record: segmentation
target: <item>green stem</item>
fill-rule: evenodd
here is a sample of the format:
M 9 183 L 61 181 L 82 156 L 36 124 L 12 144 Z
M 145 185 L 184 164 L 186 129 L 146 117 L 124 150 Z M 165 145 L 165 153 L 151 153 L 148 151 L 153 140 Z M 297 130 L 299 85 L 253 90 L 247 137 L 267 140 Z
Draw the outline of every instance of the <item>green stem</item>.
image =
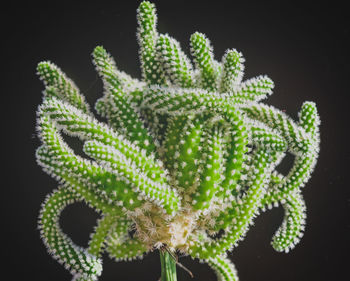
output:
M 172 257 L 168 251 L 160 249 L 161 272 L 161 281 L 177 281 L 176 266 L 176 262 L 173 257 Z

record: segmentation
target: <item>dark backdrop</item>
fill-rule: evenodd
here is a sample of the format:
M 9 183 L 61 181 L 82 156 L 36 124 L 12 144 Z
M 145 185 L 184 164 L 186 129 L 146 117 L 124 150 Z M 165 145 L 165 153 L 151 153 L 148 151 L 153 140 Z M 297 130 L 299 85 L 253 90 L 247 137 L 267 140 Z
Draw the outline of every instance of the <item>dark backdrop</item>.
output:
M 241 281 L 288 281 L 339 280 L 342 275 L 348 281 L 349 245 L 349 211 L 350 199 L 346 179 L 348 172 L 349 151 L 347 146 L 348 134 L 349 57 L 348 53 L 349 25 L 345 7 L 334 2 L 314 5 L 298 4 L 294 1 L 280 1 L 279 5 L 269 2 L 217 1 L 207 4 L 201 1 L 161 1 L 157 4 L 160 32 L 167 32 L 179 40 L 185 51 L 189 54 L 189 35 L 196 31 L 206 33 L 213 43 L 216 59 L 220 59 L 226 49 L 235 48 L 242 52 L 246 59 L 246 78 L 266 73 L 276 84 L 274 95 L 266 102 L 286 111 L 295 119 L 303 100 L 316 101 L 321 117 L 321 153 L 315 172 L 303 191 L 307 206 L 307 225 L 305 234 L 300 244 L 288 254 L 276 253 L 270 245 L 271 237 L 282 221 L 283 213 L 281 208 L 276 208 L 259 216 L 245 239 L 230 255 L 236 265 Z M 35 111 L 40 102 L 43 86 L 35 74 L 37 63 L 42 60 L 50 60 L 58 65 L 76 82 L 91 104 L 102 94 L 102 85 L 93 67 L 90 54 L 95 46 L 101 44 L 115 57 L 119 68 L 136 77 L 140 77 L 136 37 L 136 10 L 139 1 L 116 1 L 112 4 L 100 2 L 80 4 L 47 1 L 44 6 L 33 3 L 20 5 L 14 4 L 3 10 L 1 18 L 3 55 L 2 62 L 2 138 L 6 143 L 2 147 L 5 153 L 1 196 L 2 224 L 1 232 L 6 236 L 2 239 L 1 255 L 6 261 L 2 274 L 9 273 L 7 280 L 70 280 L 70 274 L 48 255 L 40 239 L 36 224 L 40 205 L 48 193 L 57 186 L 56 182 L 43 172 L 35 163 L 34 153 L 40 142 L 35 135 Z M 160 274 L 160 266 L 157 253 L 151 253 L 144 260 L 127 263 L 114 263 L 105 256 L 103 273 L 100 280 L 157 280 Z M 79 244 L 84 246 L 94 225 L 97 215 L 85 206 L 77 204 L 64 211 L 62 215 L 62 227 Z M 215 280 L 215 276 L 207 266 L 183 257 L 180 261 L 191 269 L 197 280 Z M 188 275 L 179 268 L 179 280 L 191 280 Z

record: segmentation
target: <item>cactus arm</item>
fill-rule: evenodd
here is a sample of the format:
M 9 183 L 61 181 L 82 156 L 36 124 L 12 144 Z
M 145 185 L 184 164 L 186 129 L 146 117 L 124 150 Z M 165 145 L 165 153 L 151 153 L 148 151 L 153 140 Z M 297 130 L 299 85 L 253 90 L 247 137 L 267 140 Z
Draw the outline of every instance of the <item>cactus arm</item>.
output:
M 110 232 L 112 227 L 117 223 L 126 221 L 125 220 L 125 218 L 122 218 L 115 214 L 111 213 L 107 213 L 103 215 L 103 217 L 99 219 L 96 227 L 95 227 L 94 231 L 90 236 L 88 251 L 89 253 L 98 257 L 101 257 L 103 251 L 105 246 L 105 242 L 106 238 Z
M 37 72 L 40 78 L 44 83 L 47 89 L 44 91 L 44 95 L 49 97 L 54 96 L 61 99 L 78 108 L 87 114 L 91 114 L 90 111 L 89 106 L 86 101 L 84 96 L 82 95 L 77 87 L 72 80 L 69 79 L 61 70 L 61 69 L 54 64 L 50 62 L 45 61 L 39 63 L 37 67 Z
M 243 111 L 247 112 L 249 117 L 265 123 L 270 127 L 278 130 L 287 142 L 289 151 L 295 155 L 294 165 L 281 185 L 284 190 L 288 193 L 291 192 L 304 184 L 310 177 L 315 165 L 318 156 L 319 146 L 319 137 L 318 133 L 319 119 L 318 115 L 313 103 L 306 103 L 299 113 L 300 117 L 300 125 L 305 124 L 304 126 L 299 126 L 282 112 L 264 105 L 255 105 L 243 108 Z M 314 135 L 310 135 L 310 131 L 314 131 Z M 307 116 L 310 114 L 308 118 L 303 116 Z M 312 130 L 307 128 L 313 128 Z M 309 113 L 311 110 L 312 114 Z
M 106 114 L 112 128 L 116 129 L 126 136 L 127 139 L 139 145 L 141 148 L 146 150 L 148 154 L 155 150 L 153 141 L 144 125 L 141 121 L 139 115 L 135 110 L 135 109 L 130 102 L 124 90 L 126 82 L 120 76 L 116 70 L 115 63 L 111 56 L 101 47 L 96 47 L 93 53 L 94 62 L 99 73 L 103 80 L 106 93 L 105 94 L 104 103 L 108 106 Z
M 187 88 L 194 86 L 194 80 L 192 70 L 192 66 L 190 61 L 181 49 L 179 42 L 167 35 L 160 35 L 158 38 L 157 44 L 156 46 L 158 59 L 161 63 L 166 75 L 167 80 L 169 80 L 172 85 Z
M 73 107 L 63 102 L 53 99 L 46 100 L 40 108 L 38 114 L 48 116 L 51 120 L 55 122 L 55 126 L 70 135 L 79 137 L 82 141 L 89 140 L 95 140 L 114 147 L 123 153 L 126 157 L 131 159 L 140 168 L 153 170 L 155 171 L 159 171 L 161 164 L 159 161 L 155 161 L 155 157 L 154 154 L 147 155 L 147 151 L 134 144 L 127 140 L 121 135 L 118 134 L 102 123 L 85 114 Z
M 236 110 L 235 104 L 239 104 L 241 100 L 240 98 L 236 98 L 233 94 L 210 92 L 202 89 L 180 89 L 172 87 L 165 87 L 155 85 L 157 86 L 150 86 L 144 93 L 144 99 L 141 105 L 141 107 L 149 108 L 163 114 L 166 113 L 172 115 L 180 115 L 191 111 L 195 112 L 199 112 L 207 110 L 213 110 L 216 108 L 231 108 L 232 110 Z
M 190 39 L 191 49 L 192 55 L 193 55 L 196 66 L 200 73 L 200 81 L 199 83 L 201 88 L 211 91 L 217 90 L 218 86 L 218 80 L 219 72 L 217 68 L 217 65 L 214 59 L 213 53 L 213 49 L 210 43 L 208 38 L 202 33 L 197 32 L 192 34 Z
M 96 202 L 94 199 L 91 203 L 97 206 L 103 203 L 101 206 L 105 206 L 104 202 L 99 202 L 100 197 L 108 201 L 114 201 L 120 205 L 131 209 L 140 204 L 136 194 L 130 193 L 124 193 L 122 189 L 131 189 L 129 184 L 116 176 L 109 170 L 105 169 L 93 162 L 82 158 L 74 154 L 67 146 L 51 123 L 47 121 L 47 116 L 41 119 L 41 135 L 44 145 L 38 149 L 37 154 L 38 163 L 42 165 L 47 172 L 70 185 L 76 187 L 77 192 L 79 192 L 80 187 L 84 186 L 83 190 L 98 193 L 103 196 L 98 196 Z
M 210 259 L 205 260 L 209 265 L 215 272 L 217 276 L 217 280 L 220 281 L 238 281 L 238 277 L 236 269 L 234 265 L 228 258 L 228 257 L 218 255 L 216 256 L 208 258 Z
M 308 133 L 312 136 L 313 141 L 315 144 L 319 144 L 319 134 L 320 118 L 317 111 L 316 104 L 313 102 L 304 102 L 298 114 L 299 116 L 299 123 L 306 131 Z
M 251 224 L 260 204 L 261 199 L 266 192 L 266 184 L 269 173 L 268 172 L 273 167 L 273 163 L 275 159 L 274 154 L 270 154 L 259 148 L 255 153 L 252 168 L 248 176 L 251 180 L 251 184 L 246 194 L 241 198 L 232 203 L 232 207 L 225 210 L 217 219 L 218 223 L 217 228 L 226 228 L 225 233 L 222 237 L 216 240 L 194 243 L 190 250 L 191 256 L 206 259 L 219 253 L 222 253 L 232 248 L 246 233 L 250 224 Z
M 187 116 L 183 116 L 179 115 L 177 116 L 173 116 L 169 119 L 168 126 L 165 133 L 163 145 L 163 150 L 161 156 L 165 163 L 166 167 L 170 170 L 174 168 L 175 158 L 175 154 L 177 150 L 178 152 L 178 146 L 180 142 L 180 136 L 182 135 L 183 129 L 185 125 L 188 121 Z
M 212 200 L 219 190 L 219 185 L 222 179 L 221 173 L 222 174 L 224 158 L 223 152 L 222 131 L 215 125 L 212 129 L 206 130 L 206 140 L 204 144 L 204 148 L 202 152 L 201 166 L 200 170 L 199 183 L 195 193 L 194 192 L 193 196 L 192 204 L 194 209 L 201 210 L 209 208 Z
M 232 92 L 234 97 L 237 99 L 239 99 L 241 103 L 246 103 L 251 101 L 258 102 L 266 98 L 270 95 L 272 94 L 272 89 L 274 88 L 274 84 L 272 80 L 266 76 L 259 76 L 245 81 L 238 86 L 235 87 Z
M 254 145 L 258 147 L 262 147 L 267 150 L 270 150 L 283 152 L 287 150 L 288 146 L 287 142 L 286 141 L 279 133 L 262 123 L 252 122 L 254 123 L 247 123 L 247 129 L 250 134 L 251 142 Z
M 124 72 L 118 69 L 114 60 L 112 56 L 101 46 L 97 46 L 94 50 L 92 54 L 94 64 L 98 73 L 103 79 L 104 86 L 107 91 L 108 87 L 119 88 L 119 86 L 123 90 L 127 92 L 133 91 L 141 88 L 145 86 L 143 82 L 137 79 L 133 78 Z
M 259 103 L 250 103 L 252 104 L 244 105 L 240 106 L 240 110 L 250 118 L 264 123 L 268 126 L 279 131 L 286 140 L 288 144 L 289 150 L 293 153 L 297 154 L 304 153 L 308 151 L 310 145 L 309 134 L 300 126 L 295 122 L 288 117 L 285 113 L 270 106 Z
M 157 111 L 162 112 L 163 110 L 169 113 L 180 114 L 184 112 L 204 112 L 206 108 L 215 112 L 224 118 L 227 123 L 235 129 L 230 130 L 231 137 L 231 141 L 227 148 L 227 153 L 226 166 L 224 174 L 225 179 L 221 185 L 224 190 L 228 189 L 233 189 L 235 186 L 235 181 L 239 179 L 240 175 L 240 168 L 244 160 L 245 146 L 247 142 L 247 136 L 245 127 L 241 119 L 240 114 L 228 101 L 217 95 L 210 95 L 206 92 L 196 91 L 191 89 L 178 92 L 174 89 L 161 87 L 151 87 L 149 91 L 146 94 L 145 105 Z M 159 93 L 161 93 L 161 97 L 159 97 Z
M 142 175 L 155 183 L 163 184 L 167 184 L 168 178 L 167 171 L 162 169 L 160 165 L 155 167 L 150 168 L 146 166 L 140 167 L 134 162 L 142 163 L 142 160 L 135 161 L 129 158 L 119 150 L 114 147 L 95 140 L 91 141 L 86 141 L 83 148 L 83 151 L 97 162 L 108 169 L 112 169 L 117 172 L 118 171 L 123 174 L 130 170 L 129 166 L 136 170 Z M 160 161 L 159 164 L 163 164 Z M 137 155 L 134 156 L 137 157 Z
M 306 212 L 306 208 L 305 203 L 299 190 L 293 191 L 289 193 L 285 193 L 284 190 L 280 189 L 278 185 L 273 185 L 267 192 L 261 202 L 261 207 L 262 211 L 276 207 L 281 204 L 285 212 L 283 222 L 274 235 L 271 243 L 274 249 L 279 252 L 285 252 L 287 253 L 298 244 L 303 234 L 305 228 Z M 274 184 L 283 182 L 283 177 L 278 176 L 273 180 Z
M 63 209 L 68 205 L 73 203 L 77 200 L 80 200 L 71 192 L 64 188 L 60 188 L 54 191 L 51 195 L 47 197 L 45 202 L 42 207 L 39 218 L 39 228 L 44 242 L 52 256 L 60 262 L 65 264 L 66 269 L 70 270 L 72 274 L 78 273 L 86 277 L 97 276 L 101 274 L 102 265 L 100 260 L 95 256 L 91 254 L 86 250 L 74 244 L 71 239 L 66 236 L 62 231 L 59 225 L 59 216 Z
M 105 145 L 95 141 L 90 141 L 85 143 L 84 148 L 85 153 L 94 158 L 105 167 L 109 167 L 119 175 L 126 182 L 131 184 L 132 190 L 129 191 L 125 189 L 125 193 L 131 192 L 138 193 L 142 196 L 144 196 L 149 200 L 164 208 L 169 214 L 173 214 L 178 210 L 179 204 L 179 199 L 177 193 L 163 182 L 155 182 L 139 171 L 135 165 L 127 161 L 123 155 L 112 147 Z M 129 200 L 138 201 L 138 196 Z
M 106 240 L 106 250 L 111 258 L 118 262 L 119 261 L 129 261 L 133 260 L 137 258 L 142 258 L 144 253 L 149 251 L 148 249 L 139 239 L 130 237 L 128 231 L 130 228 L 130 221 L 124 220 L 116 224 L 111 230 Z
M 140 49 L 139 53 L 140 57 L 142 76 L 144 80 L 147 84 L 156 84 L 161 85 L 165 83 L 165 79 L 164 74 L 161 67 L 161 63 L 157 60 L 156 51 L 156 44 L 158 37 L 158 33 L 156 29 L 157 19 L 156 11 L 154 4 L 147 1 L 143 1 L 140 5 L 137 12 L 138 27 L 137 34 L 138 41 Z
M 305 226 L 306 212 L 306 208 L 305 203 L 301 196 L 300 192 L 295 192 L 289 196 L 287 200 L 282 204 L 285 211 L 285 215 L 282 224 L 275 233 L 271 244 L 275 250 L 281 252 L 283 251 L 287 253 L 292 249 L 293 249 L 303 235 L 303 233 Z
M 118 244 L 111 242 L 107 242 L 108 246 L 107 251 L 108 252 L 110 257 L 114 259 L 116 261 L 131 261 L 135 259 L 140 259 L 143 257 L 144 253 L 148 252 L 148 248 L 140 241 L 137 239 L 128 239 L 124 241 L 123 240 L 123 244 Z
M 52 158 L 52 151 L 44 146 L 42 146 L 37 149 L 36 155 L 38 164 L 43 167 L 43 170 L 49 174 L 54 177 L 64 185 L 68 189 L 79 197 L 87 202 L 87 204 L 94 208 L 103 212 L 114 212 L 119 210 L 119 207 L 112 203 L 110 199 L 106 195 L 106 193 L 103 189 L 101 190 L 94 188 L 93 184 L 90 184 L 84 181 L 79 180 L 79 175 L 73 175 L 60 166 L 54 164 L 54 162 L 66 161 L 71 161 L 71 163 L 79 163 L 72 159 L 59 157 L 59 161 L 54 160 L 56 159 L 48 160 L 48 159 Z
M 179 140 L 174 146 L 174 162 L 172 167 L 175 178 L 175 184 L 181 188 L 183 188 L 186 193 L 188 190 L 194 183 L 196 179 L 196 171 L 198 168 L 201 152 L 202 139 L 203 133 L 202 129 L 203 125 L 202 121 L 206 119 L 202 116 L 198 115 L 189 117 L 179 133 Z
M 223 70 L 220 81 L 220 91 L 224 93 L 234 92 L 240 84 L 242 80 L 244 72 L 244 59 L 241 53 L 234 49 L 232 50 L 227 50 L 225 54 L 222 59 Z

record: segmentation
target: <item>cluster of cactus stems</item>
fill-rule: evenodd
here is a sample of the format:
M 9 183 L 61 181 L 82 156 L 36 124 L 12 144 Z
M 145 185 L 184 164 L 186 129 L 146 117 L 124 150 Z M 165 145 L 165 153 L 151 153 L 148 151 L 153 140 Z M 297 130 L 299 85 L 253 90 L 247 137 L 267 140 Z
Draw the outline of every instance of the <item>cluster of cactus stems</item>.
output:
M 96 47 L 92 55 L 95 66 L 104 83 L 104 95 L 96 102 L 95 111 L 108 122 L 103 123 L 95 118 L 84 97 L 73 82 L 53 63 L 46 61 L 39 63 L 37 71 L 45 86 L 42 103 L 37 112 L 37 130 L 42 143 L 36 153 L 37 161 L 45 171 L 59 182 L 59 187 L 48 196 L 42 206 L 39 223 L 42 238 L 50 254 L 72 272 L 73 280 L 97 280 L 102 270 L 101 254 L 105 251 L 117 261 L 142 258 L 145 253 L 158 249 L 161 255 L 161 281 L 176 281 L 176 254 L 189 255 L 209 264 L 215 271 L 219 280 L 238 280 L 235 268 L 227 255 L 243 238 L 257 215 L 262 211 L 281 205 L 285 210 L 284 220 L 272 239 L 272 246 L 278 252 L 287 252 L 295 246 L 303 235 L 306 213 L 300 188 L 304 186 L 315 166 L 319 149 L 319 117 L 314 102 L 304 102 L 300 110 L 298 121 L 294 121 L 282 111 L 260 102 L 271 94 L 275 83 L 265 75 L 243 81 L 244 61 L 241 53 L 234 49 L 227 50 L 220 62 L 215 60 L 210 42 L 204 34 L 197 32 L 190 37 L 190 48 L 194 65 L 181 49 L 178 41 L 166 34 L 159 34 L 156 29 L 157 18 L 154 5 L 144 0 L 137 11 L 138 29 L 137 34 L 142 75 L 141 81 L 117 69 L 115 62 L 102 46 Z M 59 227 L 59 215 L 65 207 L 77 201 L 83 201 L 102 214 L 86 249 L 75 244 Z M 84 142 L 83 151 L 88 157 L 77 155 L 62 138 L 62 133 L 79 138 Z M 294 165 L 286 176 L 275 169 L 287 152 L 295 155 Z

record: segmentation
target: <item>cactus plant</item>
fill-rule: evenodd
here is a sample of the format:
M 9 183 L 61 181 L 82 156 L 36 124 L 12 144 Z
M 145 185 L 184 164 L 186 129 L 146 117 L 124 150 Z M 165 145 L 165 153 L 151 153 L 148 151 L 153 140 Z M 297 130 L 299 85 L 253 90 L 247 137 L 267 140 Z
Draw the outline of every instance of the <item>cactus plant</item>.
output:
M 95 110 L 107 123 L 97 120 L 77 86 L 54 64 L 48 61 L 40 62 L 36 70 L 45 85 L 42 102 L 37 111 L 37 132 L 43 144 L 36 151 L 37 161 L 42 168 L 59 182 L 59 187 L 48 196 L 42 206 L 39 219 L 39 226 L 42 238 L 50 253 L 72 273 L 74 280 L 97 280 L 102 270 L 101 254 L 105 251 L 117 261 L 134 260 L 153 250 L 160 250 L 161 281 L 176 281 L 177 252 L 210 264 L 220 280 L 238 280 L 236 269 L 227 255 L 244 237 L 258 213 L 281 203 L 285 212 L 284 220 L 272 239 L 272 246 L 276 251 L 287 252 L 299 242 L 305 226 L 305 204 L 300 190 L 309 179 L 316 162 L 319 150 L 319 116 L 314 102 L 305 102 L 300 109 L 298 121 L 294 121 L 282 111 L 261 102 L 272 93 L 274 83 L 265 75 L 243 81 L 244 61 L 242 54 L 234 49 L 227 50 L 221 61 L 216 61 L 210 41 L 204 34 L 197 32 L 191 36 L 190 43 L 194 66 L 182 50 L 178 41 L 166 34 L 159 34 L 156 28 L 157 18 L 154 4 L 144 0 L 137 10 L 138 29 L 137 34 L 142 75 L 142 80 L 135 79 L 118 69 L 111 55 L 101 46 L 96 47 L 92 54 L 95 66 L 104 83 L 104 95 L 95 103 Z M 78 246 L 61 230 L 58 220 L 62 209 L 77 201 L 84 201 L 101 214 L 86 250 Z M 76 154 L 61 137 L 63 133 L 83 140 L 86 158 Z M 287 152 L 295 155 L 294 165 L 286 176 L 275 169 Z

